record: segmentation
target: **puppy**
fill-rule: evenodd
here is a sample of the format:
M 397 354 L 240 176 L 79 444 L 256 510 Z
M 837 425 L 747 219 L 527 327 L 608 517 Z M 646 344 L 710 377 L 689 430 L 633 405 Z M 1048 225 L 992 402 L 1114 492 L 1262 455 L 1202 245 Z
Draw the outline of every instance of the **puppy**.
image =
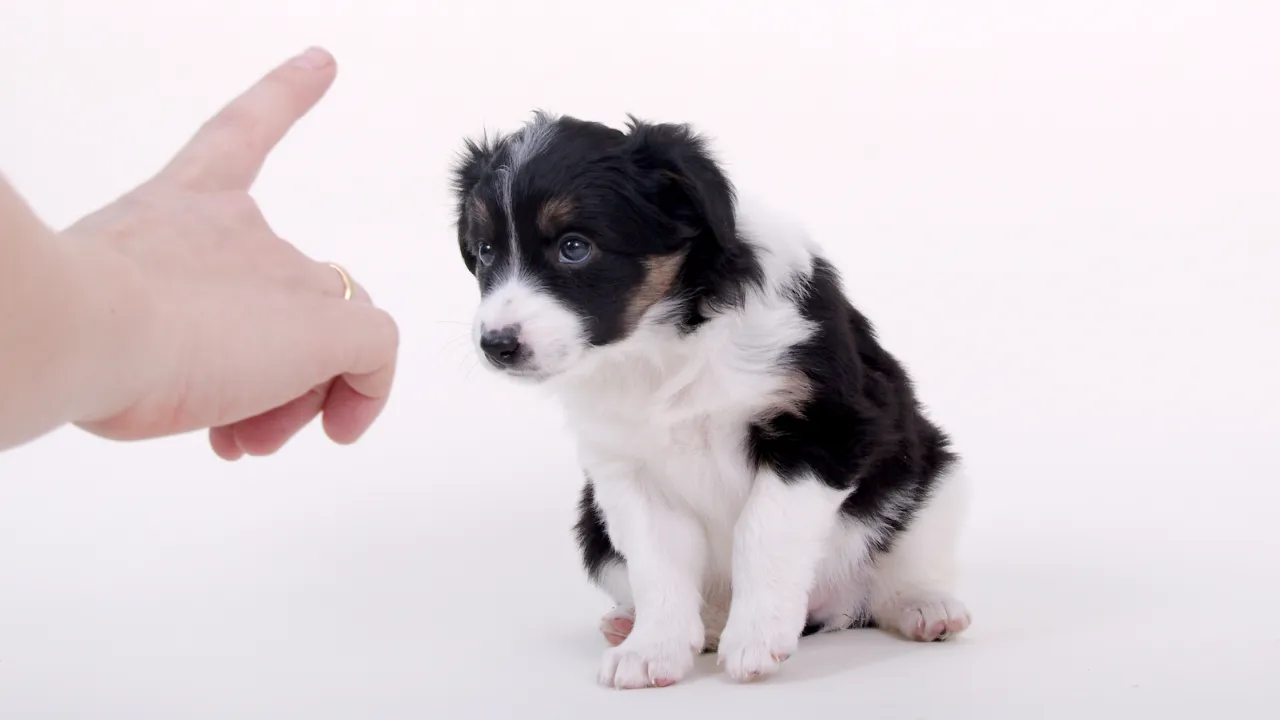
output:
M 598 681 L 616 689 L 666 686 L 685 678 L 701 651 L 715 651 L 727 674 L 740 682 L 768 676 L 795 653 L 804 634 L 874 626 L 921 642 L 950 638 L 968 628 L 971 615 L 953 593 L 956 544 L 967 496 L 957 456 L 944 432 L 924 416 L 908 375 L 845 296 L 837 271 L 800 226 L 739 198 L 702 138 L 683 125 L 631 121 L 623 131 L 593 122 L 538 113 L 524 127 L 508 135 L 468 142 L 453 172 L 460 256 L 480 287 L 472 338 L 488 365 L 504 375 L 548 388 L 564 404 L 585 473 L 576 531 L 586 573 L 616 604 L 601 624 L 608 643 Z

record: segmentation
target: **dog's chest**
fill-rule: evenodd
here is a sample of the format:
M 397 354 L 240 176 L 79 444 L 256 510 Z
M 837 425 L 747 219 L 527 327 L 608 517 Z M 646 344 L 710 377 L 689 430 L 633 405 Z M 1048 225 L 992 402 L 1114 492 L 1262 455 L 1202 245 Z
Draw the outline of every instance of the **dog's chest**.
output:
M 714 319 L 691 336 L 659 335 L 636 341 L 636 349 L 601 362 L 585 381 L 573 388 L 563 399 L 586 463 L 618 467 L 620 476 L 633 476 L 645 492 L 658 493 L 664 502 L 686 507 L 708 524 L 732 526 L 748 495 L 755 475 L 749 456 L 748 432 L 753 422 L 791 399 L 797 390 L 796 375 L 782 359 L 789 347 L 806 338 L 809 328 L 792 305 L 775 298 L 753 298 L 742 312 Z
M 632 421 L 616 419 L 595 425 L 581 435 L 581 443 L 593 480 L 598 485 L 610 483 L 634 483 L 633 489 L 658 499 L 661 504 L 682 509 L 703 524 L 714 546 L 726 542 L 748 496 L 754 477 L 745 449 L 746 423 L 725 417 L 703 416 L 666 423 L 660 422 L 660 415 L 650 416 L 648 422 L 641 421 L 643 415 Z M 603 477 L 591 465 L 595 462 L 603 472 Z M 610 473 L 610 468 L 620 468 L 622 472 Z
M 758 394 L 738 378 L 728 377 L 711 365 L 677 383 L 645 383 L 636 376 L 601 385 L 590 396 L 590 402 L 578 402 L 569 406 L 571 422 L 585 457 L 634 470 L 636 480 L 668 502 L 683 506 L 710 523 L 732 523 L 749 493 L 754 474 L 747 453 L 747 435 L 755 408 L 759 403 Z
M 713 519 L 728 515 L 724 520 L 730 523 L 745 500 L 754 476 L 745 451 L 747 424 L 744 418 L 719 415 L 710 415 L 676 421 L 668 425 L 651 428 L 649 443 L 652 450 L 643 459 L 642 480 L 668 500 L 685 506 L 701 517 Z

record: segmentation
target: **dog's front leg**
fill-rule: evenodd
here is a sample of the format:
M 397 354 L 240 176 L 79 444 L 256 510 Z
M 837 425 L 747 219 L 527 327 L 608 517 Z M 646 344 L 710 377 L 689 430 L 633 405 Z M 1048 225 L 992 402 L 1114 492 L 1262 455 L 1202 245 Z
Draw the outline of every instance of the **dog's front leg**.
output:
M 640 466 L 622 463 L 596 463 L 589 470 L 595 486 L 597 504 L 602 512 L 610 539 L 624 557 L 627 577 L 635 604 L 635 623 L 627 639 L 605 652 L 599 676 L 601 684 L 628 689 L 672 685 L 688 674 L 705 641 L 701 612 L 701 587 L 707 552 L 704 532 L 689 513 L 673 506 L 647 485 Z
M 817 567 L 828 548 L 829 538 L 838 521 L 839 508 L 850 490 L 833 489 L 808 472 L 785 477 L 768 468 L 760 469 L 734 532 L 732 568 L 732 599 L 728 622 L 720 640 L 718 661 L 734 680 L 747 681 L 773 673 L 795 650 L 807 619 L 808 601 Z

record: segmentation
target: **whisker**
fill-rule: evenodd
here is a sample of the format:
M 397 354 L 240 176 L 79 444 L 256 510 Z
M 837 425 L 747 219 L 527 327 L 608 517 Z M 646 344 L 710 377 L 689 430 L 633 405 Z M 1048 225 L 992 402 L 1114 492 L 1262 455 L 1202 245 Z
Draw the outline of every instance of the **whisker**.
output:
M 481 361 L 478 356 L 472 355 L 471 358 L 473 361 L 469 369 L 464 374 L 463 381 L 465 382 L 469 381 L 474 373 L 480 366 Z
M 442 352 L 456 348 L 460 342 L 471 339 L 469 334 L 464 334 L 447 341 L 440 346 L 439 351 Z

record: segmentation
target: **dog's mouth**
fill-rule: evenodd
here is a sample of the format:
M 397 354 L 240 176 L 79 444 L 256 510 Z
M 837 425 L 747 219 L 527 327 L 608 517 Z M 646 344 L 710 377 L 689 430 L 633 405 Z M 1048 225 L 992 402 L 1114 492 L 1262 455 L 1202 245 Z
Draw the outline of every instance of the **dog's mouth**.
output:
M 553 375 L 540 371 L 520 371 L 510 373 L 512 377 L 524 381 L 539 383 L 550 379 Z
M 555 373 L 551 373 L 541 369 L 536 368 L 518 367 L 505 367 L 493 361 L 489 361 L 490 367 L 504 376 L 523 382 L 530 383 L 541 383 L 554 377 Z

